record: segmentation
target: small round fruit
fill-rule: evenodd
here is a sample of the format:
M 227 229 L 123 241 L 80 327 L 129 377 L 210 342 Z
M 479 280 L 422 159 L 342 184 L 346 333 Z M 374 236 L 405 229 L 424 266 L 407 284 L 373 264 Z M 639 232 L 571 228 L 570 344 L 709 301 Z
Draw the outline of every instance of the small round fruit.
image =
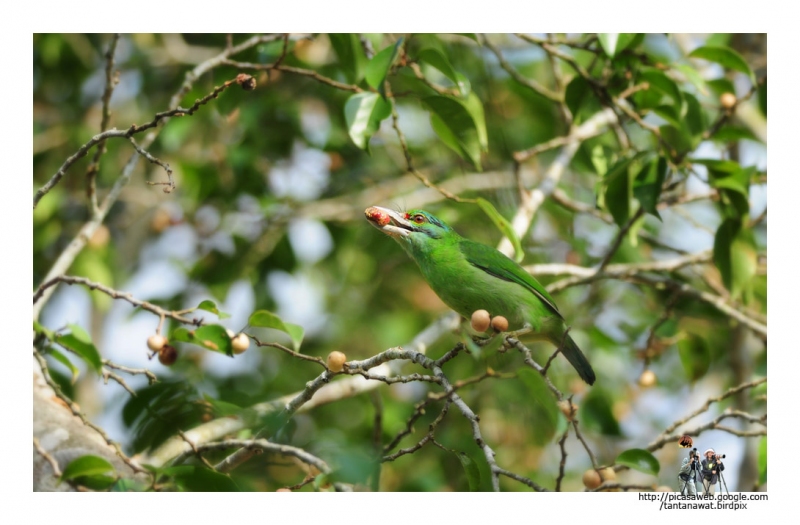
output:
M 159 334 L 150 336 L 147 340 L 147 345 L 149 349 L 155 352 L 160 351 L 167 343 L 167 339 L 163 336 Z
M 346 362 L 346 355 L 339 351 L 333 351 L 328 355 L 327 360 L 327 365 L 329 369 L 333 372 L 337 373 L 342 371 L 344 363 Z
M 487 310 L 480 309 L 472 313 L 471 320 L 471 325 L 473 329 L 477 332 L 483 332 L 487 331 L 490 325 L 491 318 Z
M 602 484 L 602 480 L 600 475 L 597 471 L 593 469 L 588 469 L 583 475 L 583 483 L 585 487 L 591 490 L 597 488 Z
M 275 491 L 278 492 L 293 492 L 288 488 L 279 488 Z
M 87 243 L 90 248 L 96 249 L 101 248 L 107 245 L 109 241 L 110 237 L 110 232 L 108 228 L 104 225 L 100 225 L 95 231 Z
M 658 486 L 655 491 L 656 492 L 673 492 L 673 490 L 671 487 L 664 485 L 660 486 Z
M 234 354 L 241 354 L 245 352 L 249 348 L 250 340 L 248 336 L 243 333 L 241 333 L 232 338 L 232 348 Z
M 508 330 L 509 323 L 505 317 L 501 316 L 495 316 L 491 321 L 491 325 L 496 331 L 500 332 L 504 332 Z
M 648 369 L 643 372 L 639 378 L 639 382 L 640 386 L 647 388 L 655 385 L 657 379 L 655 373 L 651 370 Z
M 600 470 L 600 475 L 603 481 L 608 482 L 612 482 L 616 480 L 616 473 L 612 467 L 608 467 Z
M 736 97 L 733 93 L 727 92 L 720 95 L 720 105 L 726 109 L 730 109 L 734 107 L 737 101 Z
M 169 366 L 173 365 L 176 361 L 178 356 L 178 352 L 173 346 L 169 345 L 164 345 L 159 352 L 159 361 L 162 365 Z
M 575 415 L 578 409 L 578 405 L 575 404 L 565 399 L 557 403 L 559 408 L 562 412 L 567 418 L 570 422 Z
M 230 339 L 234 339 L 236 337 L 236 333 L 234 332 L 230 329 L 226 329 L 226 332 Z

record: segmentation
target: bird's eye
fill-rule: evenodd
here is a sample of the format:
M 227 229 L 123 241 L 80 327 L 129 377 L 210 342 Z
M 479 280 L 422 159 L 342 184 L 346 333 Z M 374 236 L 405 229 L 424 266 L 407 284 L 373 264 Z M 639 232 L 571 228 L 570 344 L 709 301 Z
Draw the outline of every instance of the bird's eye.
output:
M 412 220 L 416 223 L 419 224 L 421 224 L 425 222 L 425 217 L 421 214 L 415 214 Z

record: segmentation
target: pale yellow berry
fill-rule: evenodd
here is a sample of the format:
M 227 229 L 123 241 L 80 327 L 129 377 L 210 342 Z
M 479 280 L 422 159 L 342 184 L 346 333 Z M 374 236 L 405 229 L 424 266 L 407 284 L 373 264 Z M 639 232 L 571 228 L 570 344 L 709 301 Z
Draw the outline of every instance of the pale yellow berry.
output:
M 327 361 L 327 365 L 329 369 L 333 372 L 337 373 L 342 371 L 344 363 L 346 362 L 346 355 L 339 351 L 332 351 L 328 356 Z
M 167 341 L 166 337 L 159 335 L 151 335 L 147 340 L 147 345 L 149 349 L 155 352 L 159 351 L 166 345 Z
M 601 485 L 602 481 L 601 477 L 599 473 L 593 469 L 589 469 L 584 473 L 582 478 L 584 486 L 589 489 L 595 489 Z
M 241 333 L 232 338 L 232 348 L 234 354 L 240 354 L 245 352 L 249 348 L 250 342 L 249 338 L 245 333 Z
M 643 372 L 639 378 L 639 382 L 640 386 L 647 388 L 655 385 L 657 379 L 655 373 L 651 370 L 648 369 Z
M 616 473 L 612 467 L 606 467 L 608 468 L 601 469 L 599 473 L 603 481 L 608 482 L 612 482 L 616 480 Z
M 733 93 L 727 92 L 720 95 L 720 104 L 723 108 L 728 109 L 734 107 L 737 101 L 736 97 Z
M 664 485 L 660 486 L 658 486 L 655 491 L 656 492 L 673 492 L 673 490 L 671 487 Z
M 500 332 L 504 332 L 508 330 L 509 323 L 505 317 L 501 316 L 495 316 L 491 321 L 491 325 L 496 331 Z
M 488 311 L 482 309 L 474 311 L 471 317 L 471 325 L 473 329 L 477 332 L 485 332 L 489 328 L 491 319 Z
M 567 418 L 570 422 L 575 415 L 578 409 L 578 405 L 571 403 L 567 400 L 562 400 L 558 402 L 558 406 L 561 411 Z

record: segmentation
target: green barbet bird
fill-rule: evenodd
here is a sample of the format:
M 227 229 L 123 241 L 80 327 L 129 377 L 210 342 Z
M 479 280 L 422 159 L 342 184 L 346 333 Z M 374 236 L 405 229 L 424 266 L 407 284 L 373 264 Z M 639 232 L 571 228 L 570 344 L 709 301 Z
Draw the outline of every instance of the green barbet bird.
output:
M 402 213 L 379 207 L 370 207 L 365 210 L 366 217 L 374 227 L 395 239 L 418 265 L 426 281 L 438 296 L 456 312 L 468 319 L 477 310 L 487 310 L 491 316 L 504 316 L 508 321 L 510 330 L 529 328 L 532 332 L 528 337 L 537 340 L 546 340 L 557 346 L 583 379 L 591 386 L 597 377 L 587 359 L 567 332 L 567 326 L 553 299 L 543 286 L 515 262 L 494 248 L 463 238 L 447 225 L 429 213 L 421 210 L 412 210 Z

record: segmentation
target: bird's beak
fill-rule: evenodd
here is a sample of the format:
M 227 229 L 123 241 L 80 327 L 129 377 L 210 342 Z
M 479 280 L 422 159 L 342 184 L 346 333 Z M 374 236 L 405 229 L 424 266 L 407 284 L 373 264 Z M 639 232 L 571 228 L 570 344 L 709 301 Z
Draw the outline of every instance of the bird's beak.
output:
M 392 210 L 375 206 L 365 209 L 365 216 L 370 223 L 385 234 L 398 238 L 405 238 L 412 232 L 417 230 L 413 224 L 407 220 L 400 214 Z

